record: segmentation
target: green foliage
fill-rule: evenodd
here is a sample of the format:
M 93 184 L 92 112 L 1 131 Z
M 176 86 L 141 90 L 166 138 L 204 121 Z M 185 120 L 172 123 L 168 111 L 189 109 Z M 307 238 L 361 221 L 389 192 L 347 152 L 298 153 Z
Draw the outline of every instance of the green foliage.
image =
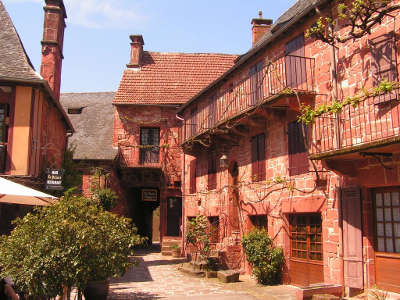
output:
M 82 174 L 80 170 L 80 164 L 73 160 L 73 156 L 76 149 L 75 145 L 70 147 L 70 148 L 65 151 L 62 166 L 63 170 L 64 168 L 64 173 L 63 182 L 64 190 L 68 190 L 72 188 L 77 188 L 81 186 L 82 180 Z
M 91 179 L 91 191 L 93 199 L 97 201 L 102 208 L 107 211 L 111 211 L 116 205 L 118 198 L 117 194 L 113 190 L 109 188 L 104 188 L 101 183 L 102 179 L 104 182 L 108 180 L 110 174 L 102 168 L 97 167 L 93 169 L 93 175 Z
M 180 246 L 177 244 L 173 244 L 169 247 L 171 247 L 171 249 L 176 250 L 180 249 Z
M 100 206 L 91 199 L 77 196 L 68 196 L 62 198 L 59 202 L 49 207 L 37 208 L 35 213 L 29 213 L 24 218 L 15 220 L 16 227 L 9 236 L 2 236 L 0 240 L 0 254 L 1 276 L 9 276 L 13 278 L 17 287 L 34 298 L 45 297 L 53 297 L 62 293 L 63 286 L 71 287 L 75 286 L 81 290 L 85 287 L 88 281 L 103 280 L 109 277 L 123 274 L 131 264 L 129 257 L 132 253 L 132 247 L 143 241 L 132 224 L 130 219 L 124 218 L 103 210 Z
M 242 245 L 245 251 L 247 260 L 252 266 L 253 275 L 257 278 L 258 282 L 264 284 L 277 284 L 281 282 L 282 276 L 282 269 L 284 261 L 283 252 L 281 248 L 273 246 L 273 242 L 264 229 L 254 229 L 242 238 Z
M 323 104 L 314 109 L 313 109 L 308 105 L 302 105 L 300 109 L 302 114 L 298 118 L 298 122 L 302 122 L 305 124 L 309 124 L 313 122 L 315 118 L 324 114 L 329 114 L 340 113 L 345 106 L 351 105 L 354 109 L 362 102 L 368 98 L 377 96 L 392 92 L 395 89 L 399 88 L 400 86 L 398 82 L 391 82 L 386 80 L 382 80 L 379 85 L 369 90 L 365 89 L 358 94 L 351 97 L 347 97 L 342 101 L 335 100 L 328 104 Z
M 208 228 L 209 227 L 207 218 L 203 215 L 199 215 L 194 218 L 188 222 L 187 226 L 186 237 L 186 242 L 189 244 L 194 246 L 196 250 L 196 259 L 199 253 L 201 259 L 207 259 L 210 253 L 210 240 L 211 234 Z

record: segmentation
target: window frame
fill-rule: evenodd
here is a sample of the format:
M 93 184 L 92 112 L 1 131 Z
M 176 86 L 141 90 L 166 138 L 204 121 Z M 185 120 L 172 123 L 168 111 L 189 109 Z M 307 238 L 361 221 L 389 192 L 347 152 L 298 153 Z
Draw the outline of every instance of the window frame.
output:
M 139 159 L 139 164 L 160 163 L 160 127 L 140 127 L 139 146 L 140 144 Z M 149 131 L 147 139 L 150 141 L 144 142 L 143 140 L 145 135 L 144 133 L 145 129 Z M 151 146 L 147 147 L 142 148 L 142 146 Z M 150 132 L 154 132 L 151 135 Z

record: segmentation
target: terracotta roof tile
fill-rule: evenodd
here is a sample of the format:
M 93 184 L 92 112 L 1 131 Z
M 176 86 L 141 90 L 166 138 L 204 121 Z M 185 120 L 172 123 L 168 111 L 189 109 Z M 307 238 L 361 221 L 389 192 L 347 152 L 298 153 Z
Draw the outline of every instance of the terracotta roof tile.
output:
M 140 69 L 129 68 L 124 71 L 121 82 L 113 102 L 115 104 L 179 104 L 184 103 L 192 97 L 208 84 L 215 80 L 233 65 L 237 55 L 217 54 L 204 54 L 196 53 L 192 54 L 180 53 L 166 53 L 150 52 L 144 51 L 143 56 L 143 64 Z

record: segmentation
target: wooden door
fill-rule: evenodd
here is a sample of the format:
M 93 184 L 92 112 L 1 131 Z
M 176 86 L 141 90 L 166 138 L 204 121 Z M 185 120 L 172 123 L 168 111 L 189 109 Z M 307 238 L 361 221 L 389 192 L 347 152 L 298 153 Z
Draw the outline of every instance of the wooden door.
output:
M 285 60 L 286 82 L 286 86 L 293 88 L 302 89 L 302 85 L 307 81 L 306 69 L 305 50 L 304 36 L 301 34 L 290 41 L 286 44 L 285 49 L 285 53 L 286 55 Z
M 309 286 L 310 284 L 321 283 L 325 282 L 324 281 L 322 238 L 322 224 L 321 215 L 317 213 L 318 214 L 294 214 L 290 215 L 290 226 L 291 252 L 289 274 L 291 284 L 302 286 Z
M 376 285 L 381 289 L 400 293 L 400 280 L 399 276 L 400 264 L 400 187 L 393 188 L 379 189 L 374 190 L 373 197 L 374 197 L 375 223 L 375 263 Z
M 166 235 L 169 236 L 180 236 L 180 228 L 182 216 L 182 199 L 178 197 L 171 197 L 167 198 L 167 230 Z
M 360 188 L 356 187 L 342 188 L 341 209 L 342 213 L 343 235 L 344 265 L 344 282 L 345 286 L 354 288 L 363 289 L 363 273 L 362 250 L 362 224 L 361 207 Z

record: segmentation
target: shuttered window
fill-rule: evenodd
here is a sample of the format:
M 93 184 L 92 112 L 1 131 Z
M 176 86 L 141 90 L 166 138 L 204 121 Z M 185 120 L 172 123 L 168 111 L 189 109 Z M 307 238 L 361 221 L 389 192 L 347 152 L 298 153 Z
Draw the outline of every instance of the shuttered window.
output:
M 396 56 L 395 38 L 392 32 L 378 37 L 369 41 L 372 56 L 371 67 L 373 75 L 373 83 L 375 87 L 383 80 L 392 81 L 396 81 L 398 80 Z M 396 91 L 375 97 L 373 102 L 376 104 L 398 99 L 398 91 Z
M 267 224 L 268 226 L 267 220 L 267 216 L 265 215 L 251 215 L 249 216 L 252 226 L 257 228 L 260 229 L 264 229 L 267 231 L 268 231 Z
M 140 164 L 153 163 L 159 163 L 159 154 L 160 132 L 160 128 L 141 128 L 140 131 Z
M 251 138 L 251 150 L 252 172 L 252 180 L 253 182 L 262 181 L 266 179 L 266 160 L 265 162 L 266 157 L 265 142 L 265 134 L 260 134 Z
M 264 90 L 263 81 L 264 83 L 264 78 L 263 65 L 264 67 L 263 61 L 261 61 L 256 64 L 250 68 L 250 76 L 251 98 L 251 105 L 255 105 L 261 103 L 263 100 Z
M 307 141 L 307 126 L 297 121 L 294 121 L 288 124 L 288 136 L 289 168 L 289 172 L 290 176 L 292 176 L 307 173 L 309 167 L 308 154 L 306 148 L 305 142 Z M 306 135 L 304 138 L 304 134 Z
M 290 224 L 291 246 L 291 254 L 292 258 L 304 260 L 322 261 L 323 257 L 322 252 L 322 222 L 320 214 L 302 214 L 298 215 L 290 215 Z
M 305 83 L 307 79 L 306 68 L 306 61 L 304 58 L 305 54 L 304 39 L 304 35 L 302 34 L 296 37 L 290 41 L 285 45 L 285 53 L 286 55 L 285 60 L 286 82 L 286 86 L 293 88 L 298 88 L 300 89 L 305 86 L 302 84 Z
M 189 193 L 191 194 L 196 193 L 196 159 L 195 159 L 190 162 L 190 186 Z
M 213 152 L 208 155 L 208 190 L 211 190 L 216 189 L 217 183 L 217 163 L 216 154 Z

